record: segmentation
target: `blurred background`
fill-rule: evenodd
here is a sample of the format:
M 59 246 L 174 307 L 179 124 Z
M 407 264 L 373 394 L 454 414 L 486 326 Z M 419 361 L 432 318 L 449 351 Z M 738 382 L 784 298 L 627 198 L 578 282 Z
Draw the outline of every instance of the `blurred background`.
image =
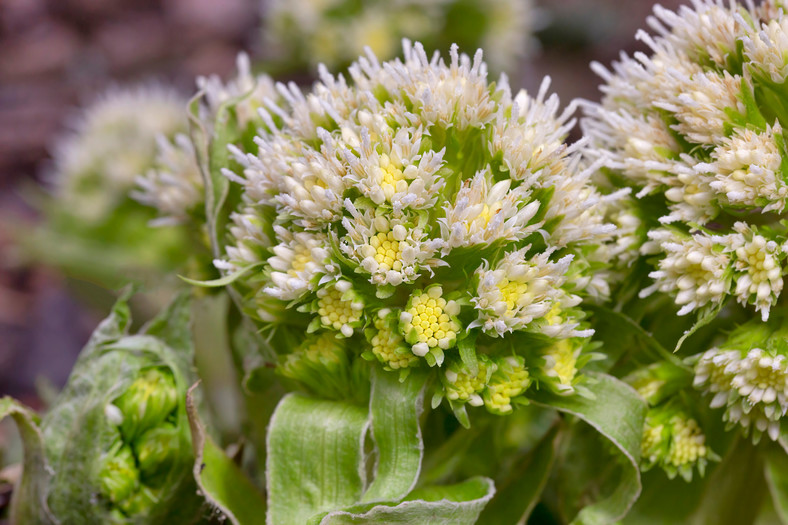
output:
M 85 300 L 95 286 L 89 282 L 76 282 L 45 266 L 22 264 L 10 240 L 21 225 L 36 221 L 35 207 L 29 204 L 29 189 L 42 182 L 53 140 L 80 105 L 84 105 L 109 86 L 154 80 L 174 86 L 185 95 L 193 92 L 195 76 L 217 74 L 225 78 L 233 74 L 237 52 L 247 50 L 254 59 L 270 61 L 260 70 L 270 72 L 277 80 L 292 79 L 308 84 L 315 67 L 278 55 L 282 51 L 267 33 L 280 29 L 265 20 L 272 7 L 253 0 L 0 0 L 0 395 L 9 394 L 37 407 L 43 394 L 64 384 L 76 355 L 108 308 L 108 300 Z M 643 47 L 633 37 L 651 10 L 652 0 L 550 0 L 536 3 L 537 11 L 531 24 L 534 40 L 507 70 L 513 88 L 537 89 L 544 74 L 553 77 L 553 88 L 565 104 L 576 97 L 598 100 L 598 80 L 587 65 L 593 60 L 608 64 L 623 50 L 630 53 Z M 664 7 L 675 8 L 681 1 L 662 0 Z

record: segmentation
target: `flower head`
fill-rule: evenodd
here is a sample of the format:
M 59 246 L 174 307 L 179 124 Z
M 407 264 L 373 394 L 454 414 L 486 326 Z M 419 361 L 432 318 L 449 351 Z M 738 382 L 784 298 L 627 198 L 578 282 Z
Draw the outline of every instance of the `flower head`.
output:
M 671 225 L 674 233 L 655 231 L 646 247 L 658 269 L 651 274 L 655 289 L 673 295 L 683 314 L 718 305 L 732 295 L 767 319 L 783 288 L 782 248 L 788 238 L 779 216 L 786 207 L 788 162 L 783 130 L 788 120 L 783 84 L 788 73 L 788 19 L 783 8 L 776 2 L 751 3 L 698 0 L 673 12 L 657 6 L 649 22 L 656 35 L 640 31 L 637 36 L 651 48 L 651 54 L 624 55 L 611 72 L 597 63 L 594 67 L 605 81 L 603 102 L 589 106 L 583 125 L 599 159 L 615 176 L 611 179 L 636 188 L 647 220 Z M 723 249 L 726 243 L 735 245 L 735 250 Z
M 669 402 L 649 410 L 646 417 L 641 444 L 642 469 L 646 470 L 655 466 L 661 467 L 671 479 L 678 474 L 688 482 L 692 480 L 693 471 L 696 467 L 703 476 L 708 460 L 720 459 L 705 444 L 706 438 L 696 420 L 692 418 L 675 403 Z
M 695 366 L 694 386 L 711 397 L 710 404 L 712 408 L 725 407 L 724 419 L 732 426 L 739 425 L 757 442 L 765 432 L 771 440 L 776 440 L 779 434 L 781 421 L 788 411 L 788 350 L 785 338 L 785 328 L 771 321 L 767 324 L 751 321 L 734 330 L 725 344 L 711 349 L 701 355 Z
M 513 97 L 505 81 L 490 85 L 480 51 L 473 59 L 452 48 L 449 62 L 427 56 L 421 45 L 404 42 L 405 58 L 381 63 L 371 53 L 350 67 L 351 82 L 322 71 L 320 82 L 306 95 L 278 85 L 284 106 L 267 105 L 259 111 L 262 122 L 254 154 L 231 148 L 241 171 L 224 171 L 242 189 L 241 203 L 233 215 L 226 255 L 216 266 L 228 272 L 255 266 L 254 271 L 237 281 L 257 322 L 280 330 L 337 336 L 368 360 L 404 374 L 415 366 L 441 367 L 440 394 L 456 408 L 468 402 L 501 414 L 510 412 L 531 384 L 529 366 L 539 367 L 545 360 L 541 349 L 566 338 L 589 338 L 581 303 L 594 273 L 606 263 L 574 265 L 575 256 L 612 241 L 613 226 L 605 221 L 606 209 L 617 197 L 600 195 L 589 182 L 595 168 L 581 161 L 581 145 L 568 147 L 563 141 L 570 125 L 568 112 L 558 113 L 558 98 L 547 95 L 547 82 L 533 98 L 524 91 Z M 561 383 L 569 394 L 583 364 L 583 345 L 573 341 L 570 352 L 548 352 L 549 370 L 540 380 Z
M 53 168 L 51 177 L 59 199 L 74 215 L 92 223 L 106 221 L 109 214 L 127 197 L 138 176 L 146 173 L 156 165 L 157 140 L 168 140 L 186 131 L 186 101 L 175 91 L 156 85 L 150 85 L 127 90 L 111 89 L 82 112 L 81 117 L 72 123 L 72 129 L 55 143 Z

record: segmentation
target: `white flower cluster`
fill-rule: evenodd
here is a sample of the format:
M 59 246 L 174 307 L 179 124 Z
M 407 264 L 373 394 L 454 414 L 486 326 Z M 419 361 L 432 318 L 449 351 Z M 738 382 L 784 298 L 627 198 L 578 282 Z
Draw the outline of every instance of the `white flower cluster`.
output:
M 172 140 L 160 135 L 157 139 L 157 154 L 155 162 L 149 170 L 136 178 L 137 188 L 130 195 L 140 203 L 156 208 L 161 216 L 154 224 L 184 223 L 191 216 L 201 214 L 204 201 L 202 177 L 193 144 L 185 134 L 177 134 Z M 200 108 L 200 121 L 208 133 L 214 133 L 215 121 L 224 106 L 232 102 L 234 123 L 241 129 L 254 128 L 259 122 L 257 108 L 262 107 L 266 100 L 278 100 L 273 81 L 266 75 L 253 75 L 248 55 L 240 53 L 237 59 L 237 75 L 226 84 L 217 76 L 197 78 L 197 86 L 203 97 L 203 103 Z M 185 100 L 181 109 L 185 119 L 187 110 Z
M 663 405 L 650 409 L 647 415 L 641 442 L 641 459 L 642 467 L 645 471 L 654 466 L 660 466 L 672 480 L 679 473 L 688 483 L 692 478 L 693 469 L 697 467 L 703 476 L 707 459 L 715 459 L 714 455 L 705 443 L 706 438 L 697 422 L 672 404 Z
M 272 0 L 265 3 L 263 11 L 265 21 L 264 34 L 266 46 L 272 54 L 289 63 L 302 63 L 313 66 L 323 63 L 332 68 L 345 65 L 355 59 L 368 47 L 380 58 L 385 60 L 396 56 L 401 38 L 419 40 L 428 48 L 443 48 L 455 42 L 463 46 L 484 48 L 490 57 L 490 67 L 497 71 L 509 69 L 534 46 L 531 35 L 535 24 L 536 15 L 532 0 L 495 0 L 489 1 L 428 0 L 424 1 L 404 0 L 389 2 L 378 0 L 359 2 L 344 0 Z
M 753 434 L 755 440 L 760 439 L 761 434 L 766 433 L 773 441 L 779 437 L 781 419 L 788 413 L 788 359 L 785 355 L 756 348 L 745 351 L 714 348 L 702 354 L 696 366 L 694 383 L 695 387 L 712 396 L 710 404 L 712 408 L 725 407 L 724 419 L 732 424 L 737 424 Z
M 788 18 L 773 0 L 757 5 L 717 0 L 693 0 L 691 6 L 682 6 L 676 13 L 657 6 L 648 22 L 655 34 L 640 31 L 637 36 L 651 48 L 651 56 L 638 52 L 632 57 L 624 55 L 611 71 L 596 63 L 593 68 L 605 81 L 602 104 L 589 104 L 583 126 L 595 149 L 592 154 L 629 186 L 634 186 L 638 197 L 648 201 L 651 215 L 659 208 L 654 199 L 664 196 L 661 205 L 665 211 L 654 219 L 644 251 L 656 257 L 655 285 L 643 293 L 655 290 L 672 293 L 683 315 L 733 296 L 745 304 L 752 304 L 766 320 L 782 289 L 787 232 L 778 223 L 788 195 L 788 155 L 782 130 L 788 120 L 788 103 L 783 86 L 788 74 Z M 671 228 L 660 228 L 658 222 Z
M 611 240 L 614 226 L 605 222 L 608 201 L 589 182 L 595 168 L 581 162 L 582 143 L 569 147 L 562 142 L 572 124 L 569 111 L 559 113 L 557 96 L 547 96 L 547 81 L 535 97 L 522 92 L 513 97 L 505 79 L 490 85 L 480 51 L 472 59 L 452 48 L 449 62 L 426 55 L 422 46 L 405 41 L 403 59 L 380 63 L 371 52 L 350 67 L 352 84 L 321 69 L 321 80 L 306 95 L 291 86 L 278 85 L 279 105 L 269 96 L 258 103 L 260 125 L 254 154 L 230 148 L 243 173 L 226 169 L 224 174 L 242 187 L 242 200 L 232 218 L 225 258 L 215 264 L 226 273 L 256 267 L 235 283 L 246 292 L 248 311 L 266 325 L 274 320 L 274 345 L 283 331 L 331 333 L 349 348 L 369 348 L 361 355 L 379 361 L 387 369 L 404 371 L 421 363 L 445 368 L 444 393 L 455 407 L 472 401 L 500 414 L 512 411 L 511 399 L 522 395 L 535 377 L 565 393 L 573 392 L 586 357 L 579 355 L 589 335 L 580 302 L 594 279 L 582 255 Z M 457 349 L 470 347 L 479 359 L 461 358 Z
M 83 111 L 67 133 L 56 142 L 53 150 L 52 182 L 55 186 L 58 200 L 73 215 L 92 223 L 106 221 L 109 214 L 128 197 L 138 175 L 146 173 L 156 164 L 157 148 L 157 136 L 162 141 L 172 140 L 178 133 L 186 132 L 185 100 L 174 91 L 157 85 L 151 85 L 130 89 L 111 89 Z

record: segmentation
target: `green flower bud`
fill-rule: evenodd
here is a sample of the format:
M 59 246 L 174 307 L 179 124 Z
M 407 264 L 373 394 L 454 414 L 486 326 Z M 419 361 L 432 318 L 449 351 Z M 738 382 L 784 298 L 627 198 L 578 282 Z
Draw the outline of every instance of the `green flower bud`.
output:
M 133 446 L 137 459 L 142 480 L 148 485 L 156 485 L 165 478 L 177 458 L 181 444 L 181 438 L 179 430 L 174 424 L 165 422 L 160 426 L 149 430 L 143 434 L 134 442 Z
M 189 423 L 185 408 L 186 386 L 194 382 L 191 365 L 193 354 L 189 326 L 190 302 L 183 294 L 168 309 L 150 322 L 142 333 L 128 335 L 130 318 L 125 296 L 118 301 L 112 313 L 100 326 L 82 352 L 63 391 L 42 420 L 41 432 L 48 468 L 46 491 L 23 503 L 35 507 L 45 498 L 57 523 L 88 525 L 143 523 L 151 525 L 167 525 L 171 523 L 192 523 L 200 511 L 204 499 L 198 493 L 193 473 L 194 457 L 189 441 Z
M 484 356 L 479 356 L 478 373 L 474 375 L 462 362 L 454 361 L 450 363 L 445 373 L 441 375 L 441 381 L 443 385 L 445 397 L 452 403 L 468 403 L 473 406 L 482 406 L 484 402 L 481 395 L 484 391 L 491 376 L 496 369 L 496 365 Z
M 490 412 L 502 415 L 512 412 L 512 399 L 524 393 L 531 383 L 531 379 L 523 358 L 519 356 L 511 356 L 496 360 L 497 370 L 492 374 L 484 395 L 484 404 Z
M 123 415 L 123 421 L 120 428 L 125 440 L 132 441 L 143 432 L 158 425 L 168 418 L 177 406 L 177 400 L 178 396 L 174 379 L 171 373 L 159 368 L 151 368 L 144 371 L 114 403 L 119 408 Z
M 102 460 L 99 473 L 99 481 L 102 494 L 114 504 L 118 504 L 128 499 L 139 489 L 139 473 L 132 450 L 129 446 L 118 440 Z
M 323 333 L 308 336 L 304 343 L 293 352 L 285 357 L 277 370 L 279 374 L 295 381 L 305 390 L 316 395 L 332 399 L 360 399 L 368 388 L 360 386 L 367 380 L 367 369 L 364 362 L 357 359 L 351 362 L 344 338 L 339 338 L 335 332 L 322 332 Z
M 644 471 L 659 465 L 671 479 L 679 475 L 688 482 L 692 480 L 693 470 L 696 466 L 702 476 L 708 461 L 719 459 L 705 443 L 705 436 L 696 420 L 692 417 L 674 401 L 648 410 L 641 445 L 641 465 Z

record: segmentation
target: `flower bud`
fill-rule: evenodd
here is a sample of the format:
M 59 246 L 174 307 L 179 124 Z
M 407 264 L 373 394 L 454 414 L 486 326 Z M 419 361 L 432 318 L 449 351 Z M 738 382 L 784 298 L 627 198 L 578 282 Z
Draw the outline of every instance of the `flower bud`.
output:
M 344 339 L 338 338 L 336 333 L 331 331 L 309 336 L 301 346 L 284 358 L 277 370 L 280 375 L 295 381 L 305 390 L 316 395 L 332 399 L 355 399 L 362 395 L 363 388 L 357 388 L 367 377 L 366 367 L 356 359 L 351 363 Z
M 174 424 L 165 422 L 160 426 L 147 431 L 137 438 L 133 445 L 137 459 L 142 480 L 149 485 L 155 485 L 168 473 L 180 450 L 181 438 L 179 430 Z
M 174 379 L 171 373 L 159 368 L 149 368 L 142 373 L 114 403 L 123 414 L 123 421 L 120 428 L 125 439 L 131 441 L 144 432 L 158 425 L 169 417 L 177 405 L 177 392 Z
M 695 419 L 689 416 L 685 410 L 679 406 L 678 401 L 673 400 L 649 410 L 646 417 L 641 445 L 641 461 L 643 470 L 647 470 L 655 466 L 660 466 L 672 480 L 678 474 L 689 483 L 692 479 L 693 470 L 696 466 L 702 477 L 707 461 L 719 459 L 705 443 L 705 435 Z
M 118 504 L 126 500 L 136 492 L 139 486 L 139 471 L 136 466 L 134 456 L 131 448 L 119 440 L 113 446 L 103 459 L 101 465 L 99 473 L 99 481 L 102 494 L 112 502 Z
M 531 383 L 531 379 L 523 358 L 519 356 L 512 356 L 495 360 L 498 368 L 489 381 L 484 396 L 484 404 L 490 412 L 503 415 L 512 412 L 512 399 L 524 393 Z

